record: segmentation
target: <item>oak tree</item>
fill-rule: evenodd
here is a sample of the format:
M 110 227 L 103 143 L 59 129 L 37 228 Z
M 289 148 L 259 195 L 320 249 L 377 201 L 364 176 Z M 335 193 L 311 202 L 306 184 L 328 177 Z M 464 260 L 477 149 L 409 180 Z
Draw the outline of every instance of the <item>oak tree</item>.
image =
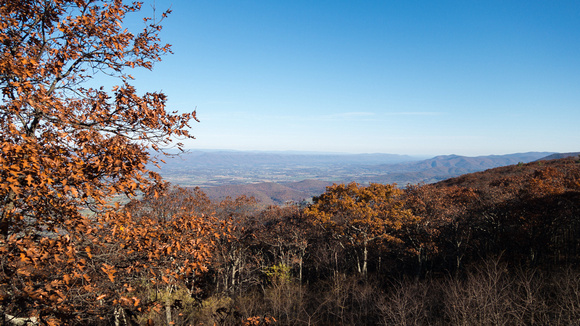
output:
M 342 239 L 344 245 L 353 248 L 356 253 L 356 265 L 359 273 L 366 276 L 368 268 L 368 250 L 371 243 L 379 241 L 384 243 L 393 244 L 402 242 L 398 232 L 404 225 L 416 219 L 410 210 L 404 208 L 401 198 L 402 191 L 393 185 L 385 185 L 372 183 L 365 187 L 355 183 L 351 183 L 347 185 L 341 184 L 328 187 L 325 193 L 320 196 L 314 198 L 314 203 L 304 211 L 306 216 L 311 218 L 315 223 L 331 231 L 335 237 Z
M 154 161 L 151 151 L 162 151 L 177 138 L 193 138 L 188 132 L 189 122 L 196 119 L 195 112 L 180 114 L 166 110 L 166 95 L 158 92 L 139 93 L 131 84 L 133 78 L 127 70 L 140 67 L 150 69 L 171 47 L 160 42 L 160 22 L 145 17 L 142 30 L 133 33 L 122 26 L 126 16 L 141 10 L 141 3 L 126 4 L 119 0 L 5 0 L 0 7 L 0 262 L 0 308 L 11 316 L 31 314 L 39 316 L 49 324 L 75 319 L 78 323 L 101 313 L 95 304 L 105 297 L 96 289 L 98 276 L 113 280 L 117 267 L 104 262 L 90 270 L 91 249 L 100 242 L 98 235 L 105 229 L 118 231 L 123 219 L 114 214 L 90 215 L 80 213 L 83 208 L 98 213 L 106 212 L 111 196 L 144 192 L 160 181 L 159 175 L 146 169 L 146 163 Z M 111 90 L 90 87 L 89 83 L 95 75 L 107 76 L 118 83 Z M 119 296 L 111 302 L 117 305 L 135 305 L 134 301 L 124 301 Z M 116 293 L 110 288 L 109 298 Z

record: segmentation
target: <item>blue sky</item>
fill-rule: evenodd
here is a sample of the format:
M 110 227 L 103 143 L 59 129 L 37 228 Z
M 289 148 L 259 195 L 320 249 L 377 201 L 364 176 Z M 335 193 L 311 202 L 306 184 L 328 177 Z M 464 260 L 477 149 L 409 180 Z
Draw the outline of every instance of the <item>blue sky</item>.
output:
M 186 142 L 187 149 L 208 149 L 325 151 L 355 153 L 389 153 L 419 155 L 457 154 L 470 156 L 535 151 L 580 151 L 580 1 L 383 1 L 167 0 L 155 0 L 158 11 L 170 7 L 174 12 L 164 21 L 161 39 L 173 45 L 174 54 L 165 56 L 152 72 L 140 71 L 134 73 L 138 89 L 144 91 L 163 90 L 169 97 L 169 108 L 185 112 L 196 108 L 201 123 L 192 124 L 192 132 L 198 139 Z M 152 0 L 146 0 L 141 14 L 151 15 Z

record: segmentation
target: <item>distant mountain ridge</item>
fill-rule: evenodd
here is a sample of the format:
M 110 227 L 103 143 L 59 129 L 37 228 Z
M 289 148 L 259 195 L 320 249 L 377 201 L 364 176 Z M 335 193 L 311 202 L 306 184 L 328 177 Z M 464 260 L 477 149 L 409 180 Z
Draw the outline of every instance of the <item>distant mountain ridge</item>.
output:
M 521 162 L 526 163 L 551 155 L 553 153 L 547 152 L 530 152 L 526 153 L 521 153 L 502 155 L 493 155 L 472 157 L 455 155 L 443 155 L 434 157 L 430 159 L 404 164 L 399 164 L 395 167 L 391 166 L 391 168 L 400 169 L 400 171 L 422 171 L 434 168 L 454 168 L 460 170 L 465 170 L 465 173 L 473 172 L 496 167 L 514 164 Z
M 260 152 L 238 151 L 214 151 L 192 150 L 181 154 L 176 158 L 168 160 L 166 166 L 170 167 L 181 166 L 201 167 L 212 166 L 212 167 L 231 166 L 281 165 L 326 164 L 378 164 L 387 163 L 392 164 L 419 160 L 409 155 L 387 154 L 317 154 L 277 152 Z
M 326 187 L 334 183 L 358 182 L 362 184 L 373 183 L 396 183 L 402 186 L 419 183 L 433 183 L 466 174 L 503 166 L 525 163 L 549 157 L 554 152 L 531 152 L 503 155 L 495 155 L 472 157 L 456 155 L 441 155 L 429 159 L 387 164 L 372 164 L 379 156 L 369 156 L 371 161 L 365 161 L 363 156 L 359 156 L 355 159 L 342 156 L 340 162 L 333 161 L 334 155 L 322 158 L 310 158 L 309 162 L 298 163 L 295 158 L 280 157 L 275 154 L 270 161 L 267 154 L 259 153 L 257 157 L 252 153 L 236 153 L 232 156 L 225 152 L 226 157 L 244 157 L 245 164 L 227 164 L 204 167 L 198 164 L 197 172 L 202 171 L 214 175 L 205 179 L 205 183 L 198 186 L 212 199 L 222 199 L 227 196 L 234 197 L 242 195 L 255 197 L 265 205 L 279 205 L 291 201 L 297 202 L 323 193 Z M 217 159 L 223 154 L 213 153 L 212 160 Z M 187 175 L 179 174 L 181 180 L 187 179 Z M 188 173 L 197 173 L 194 166 Z M 187 167 L 183 167 L 182 172 L 187 171 Z M 284 161 L 293 163 L 283 164 Z M 352 163 L 358 161 L 363 163 Z

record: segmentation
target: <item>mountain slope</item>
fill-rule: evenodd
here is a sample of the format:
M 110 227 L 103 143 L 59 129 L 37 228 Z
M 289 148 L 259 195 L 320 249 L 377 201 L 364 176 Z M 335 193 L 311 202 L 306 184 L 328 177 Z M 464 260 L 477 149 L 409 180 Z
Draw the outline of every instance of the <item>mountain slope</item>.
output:
M 544 157 L 538 160 L 549 160 L 565 158 L 572 157 L 578 157 L 580 156 L 580 152 L 573 152 L 569 153 L 557 153 Z
M 504 155 L 495 155 L 472 157 L 453 155 L 438 156 L 426 160 L 402 164 L 388 165 L 380 165 L 381 168 L 391 173 L 387 178 L 381 178 L 381 182 L 388 182 L 389 178 L 395 182 L 402 184 L 424 182 L 427 183 L 436 182 L 461 175 L 485 170 L 493 168 L 521 163 L 526 163 L 534 161 L 553 153 L 547 152 L 530 152 L 528 153 L 519 153 Z M 403 183 L 399 181 L 408 181 Z
M 499 189 L 503 187 L 505 189 L 509 184 L 509 189 L 516 191 L 533 191 L 525 188 L 535 188 L 529 184 L 529 180 L 542 177 L 544 178 L 543 185 L 547 182 L 557 182 L 556 178 L 564 180 L 561 187 L 576 187 L 580 186 L 580 164 L 575 158 L 566 158 L 549 160 L 535 161 L 529 163 L 505 166 L 478 172 L 466 174 L 434 183 L 435 187 L 443 187 L 456 186 L 477 189 L 481 191 L 488 189 L 491 187 Z M 540 183 L 536 188 L 541 187 Z M 550 177 L 550 173 L 555 174 Z

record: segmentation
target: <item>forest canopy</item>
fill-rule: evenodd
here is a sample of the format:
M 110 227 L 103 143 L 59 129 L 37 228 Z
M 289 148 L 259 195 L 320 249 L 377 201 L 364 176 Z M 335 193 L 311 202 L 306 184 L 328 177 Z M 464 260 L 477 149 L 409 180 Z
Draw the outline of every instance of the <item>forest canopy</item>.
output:
M 141 4 L 112 0 L 5 0 L 0 7 L 0 323 L 10 325 L 132 325 L 136 324 L 279 325 L 508 324 L 580 324 L 580 272 L 575 268 L 580 258 L 580 161 L 575 158 L 521 164 L 463 176 L 435 184 L 400 186 L 393 184 L 334 184 L 311 202 L 261 208 L 254 199 L 243 196 L 212 202 L 201 190 L 171 186 L 145 167 L 169 146 L 183 147 L 175 140 L 191 138 L 189 122 L 197 121 L 195 111 L 183 114 L 166 109 L 166 96 L 159 92 L 140 93 L 132 85 L 131 69 L 151 69 L 171 47 L 160 42 L 161 21 L 144 18 L 142 30 L 127 31 L 123 24 L 128 15 L 140 13 Z M 89 82 L 97 73 L 118 82 L 112 89 L 90 87 Z M 130 200 L 122 206 L 118 201 L 122 195 Z

